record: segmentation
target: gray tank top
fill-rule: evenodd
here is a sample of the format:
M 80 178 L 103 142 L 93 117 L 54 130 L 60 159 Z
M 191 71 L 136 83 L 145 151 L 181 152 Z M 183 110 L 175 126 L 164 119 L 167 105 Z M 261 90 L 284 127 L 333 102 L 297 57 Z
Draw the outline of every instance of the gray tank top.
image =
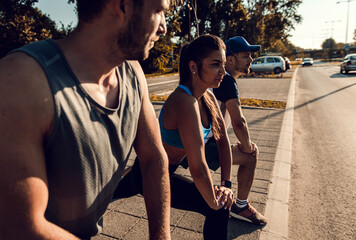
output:
M 134 71 L 128 62 L 124 62 L 116 71 L 120 86 L 118 106 L 115 110 L 101 106 L 91 98 L 81 86 L 68 64 L 61 50 L 53 40 L 46 40 L 27 45 L 14 51 L 25 52 L 36 60 L 42 67 L 47 77 L 53 96 L 55 111 L 53 132 L 44 144 L 49 193 L 49 200 L 45 215 L 48 220 L 81 238 L 89 238 L 102 230 L 102 217 L 121 178 L 132 149 L 137 129 L 142 97 L 140 86 Z

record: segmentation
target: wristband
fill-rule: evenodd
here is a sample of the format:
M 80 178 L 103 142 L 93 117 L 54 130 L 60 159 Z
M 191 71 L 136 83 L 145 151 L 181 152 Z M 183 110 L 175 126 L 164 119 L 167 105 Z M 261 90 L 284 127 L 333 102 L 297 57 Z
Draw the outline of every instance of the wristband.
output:
M 232 184 L 230 180 L 224 180 L 226 181 L 222 181 L 221 185 L 227 188 L 230 188 L 231 189 Z

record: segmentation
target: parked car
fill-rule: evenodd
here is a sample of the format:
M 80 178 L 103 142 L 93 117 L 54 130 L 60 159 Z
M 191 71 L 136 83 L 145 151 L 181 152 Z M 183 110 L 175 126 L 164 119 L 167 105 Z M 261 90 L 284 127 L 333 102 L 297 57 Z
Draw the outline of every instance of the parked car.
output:
M 253 61 L 250 67 L 250 70 L 253 72 L 265 72 L 278 74 L 282 72 L 286 71 L 285 63 L 284 59 L 280 56 L 265 56 L 257 58 Z
M 340 73 L 346 72 L 344 73 L 347 74 L 348 74 L 349 71 L 356 71 L 356 54 L 348 54 L 344 59 L 341 65 L 340 66 Z
M 302 62 L 302 66 L 304 67 L 305 66 L 312 66 L 313 64 L 313 58 L 304 58 Z
M 291 68 L 291 64 L 289 59 L 286 57 L 284 57 L 284 58 L 286 69 L 287 70 Z

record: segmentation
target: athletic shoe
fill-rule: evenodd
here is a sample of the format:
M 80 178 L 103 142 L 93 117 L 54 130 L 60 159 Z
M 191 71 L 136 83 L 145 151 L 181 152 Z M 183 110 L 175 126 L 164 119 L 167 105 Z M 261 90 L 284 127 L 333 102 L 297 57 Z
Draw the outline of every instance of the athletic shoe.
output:
M 267 219 L 261 214 L 253 207 L 252 207 L 249 202 L 246 207 L 241 208 L 237 207 L 236 202 L 234 202 L 231 208 L 231 212 L 230 213 L 232 217 L 242 220 L 258 225 L 262 225 L 262 226 L 267 224 Z

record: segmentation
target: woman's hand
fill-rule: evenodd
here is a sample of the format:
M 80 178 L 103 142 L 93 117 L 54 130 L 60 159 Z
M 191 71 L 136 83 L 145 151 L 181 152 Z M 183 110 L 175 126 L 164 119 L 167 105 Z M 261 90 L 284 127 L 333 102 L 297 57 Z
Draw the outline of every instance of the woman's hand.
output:
M 215 186 L 214 188 L 216 197 L 219 205 L 219 209 L 223 207 L 225 208 L 223 209 L 228 209 L 230 210 L 233 203 L 233 197 L 234 199 L 233 191 L 229 188 L 227 188 L 223 186 Z

